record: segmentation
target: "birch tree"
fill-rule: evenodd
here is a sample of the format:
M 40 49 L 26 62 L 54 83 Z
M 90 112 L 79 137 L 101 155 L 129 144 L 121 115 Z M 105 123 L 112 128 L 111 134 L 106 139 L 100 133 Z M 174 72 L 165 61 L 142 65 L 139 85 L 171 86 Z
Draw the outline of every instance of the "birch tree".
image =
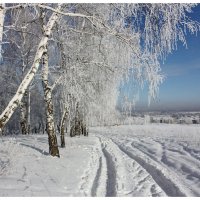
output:
M 2 55 L 2 47 L 3 35 L 3 31 L 4 17 L 5 13 L 4 10 L 5 4 L 0 4 L 0 64 L 3 60 Z
M 43 73 L 42 75 L 44 92 L 44 96 L 46 111 L 46 121 L 47 119 L 46 127 L 48 135 L 49 147 L 49 151 L 52 156 L 56 156 L 60 157 L 57 142 L 57 138 L 55 133 L 54 118 L 53 106 L 52 97 L 52 89 L 49 85 L 48 76 L 48 54 L 47 47 L 45 47 L 45 50 L 43 54 Z
M 44 35 L 41 40 L 38 46 L 38 47 L 33 64 L 32 65 L 32 66 L 26 75 L 24 79 L 20 85 L 16 93 L 3 112 L 0 116 L 0 130 L 2 131 L 3 128 L 10 118 L 17 107 L 18 107 L 25 92 L 25 91 L 32 80 L 39 67 L 40 61 L 41 58 L 44 52 L 45 48 L 44 46 L 47 44 L 49 36 L 50 36 L 52 28 L 53 28 L 54 24 L 58 17 L 58 15 L 55 11 L 50 18 L 46 26 L 45 27 Z M 61 5 L 58 5 L 57 11 L 59 11 L 61 9 Z
M 176 43 L 180 40 L 185 44 L 184 34 L 183 30 L 188 28 L 193 33 L 198 31 L 199 25 L 197 22 L 191 22 L 186 16 L 186 12 L 191 12 L 191 8 L 196 5 L 180 4 L 173 5 L 171 4 L 85 4 L 76 7 L 76 11 L 86 16 L 85 18 L 68 19 L 62 22 L 62 25 L 65 26 L 66 38 L 70 38 L 67 45 L 70 50 L 66 50 L 67 54 L 74 62 L 70 62 L 72 66 L 74 65 L 77 70 L 76 74 L 70 76 L 67 80 L 70 84 L 70 77 L 78 77 L 71 81 L 76 85 L 75 93 L 79 94 L 77 99 L 80 98 L 81 91 L 76 88 L 85 84 L 77 73 L 81 72 L 81 67 L 78 62 L 88 66 L 87 68 L 95 71 L 100 76 L 102 75 L 102 79 L 94 75 L 95 73 L 91 76 L 94 82 L 102 84 L 102 99 L 98 97 L 101 103 L 95 104 L 91 110 L 94 114 L 94 110 L 102 105 L 101 111 L 105 106 L 110 105 L 110 111 L 106 115 L 108 116 L 114 113 L 118 93 L 115 88 L 117 88 L 122 80 L 125 81 L 129 79 L 129 73 L 142 87 L 146 81 L 149 86 L 149 103 L 151 98 L 155 98 L 158 91 L 159 86 L 162 82 L 163 78 L 160 67 L 159 60 L 165 58 L 167 54 L 174 50 Z M 79 47 L 81 41 L 81 37 L 85 39 L 85 44 Z M 106 88 L 106 84 L 111 84 L 113 89 Z M 166 31 L 166 27 L 169 27 L 171 31 Z M 71 20 L 73 20 L 73 26 L 70 25 Z M 89 70 L 85 74 L 90 75 Z M 110 99 L 110 104 L 106 102 Z M 94 50 L 98 45 L 97 51 Z M 82 51 L 78 50 L 79 48 L 84 50 Z M 96 68 L 93 66 L 100 65 Z M 160 22 L 158 16 L 161 17 Z M 107 77 L 107 81 L 103 77 Z M 92 93 L 91 89 L 89 93 Z
M 29 8 L 25 8 L 19 11 L 20 10 L 12 10 L 12 13 L 10 21 L 11 24 L 16 24 L 15 27 L 10 27 L 7 31 L 5 38 L 8 44 L 5 50 L 10 54 L 12 50 L 15 58 L 15 67 L 18 74 L 19 80 L 17 84 L 18 85 L 21 83 L 32 63 L 34 58 L 33 54 L 37 51 L 36 46 L 38 44 L 38 40 L 42 33 L 39 31 L 37 22 L 35 14 L 30 12 Z M 21 130 L 22 134 L 28 134 L 30 131 L 30 95 L 31 85 L 26 90 L 20 104 L 20 122 Z M 5 60 L 8 62 L 8 59 Z M 7 49 L 8 47 L 9 45 L 9 49 Z
M 49 79 L 48 62 L 53 56 L 49 54 L 49 59 L 47 55 L 47 49 L 48 41 L 51 39 L 52 45 L 56 46 L 53 27 L 58 20 L 59 15 L 59 31 L 61 31 L 60 48 L 58 48 L 61 53 L 60 60 L 63 73 L 62 82 L 62 87 L 59 87 L 63 96 L 72 95 L 72 101 L 69 105 L 67 98 L 63 100 L 60 127 L 60 131 L 65 125 L 65 119 L 75 116 L 77 103 L 80 113 L 90 120 L 96 117 L 97 121 L 109 122 L 117 115 L 116 109 L 118 94 L 118 88 L 120 84 L 132 78 L 142 86 L 147 82 L 149 89 L 149 101 L 157 95 L 159 87 L 163 80 L 163 76 L 161 72 L 160 62 L 165 60 L 168 54 L 176 50 L 178 41 L 186 45 L 185 35 L 187 30 L 195 34 L 199 29 L 199 23 L 191 20 L 187 15 L 195 5 L 191 4 L 78 4 L 72 9 L 68 3 L 61 7 L 60 3 L 56 9 L 53 5 L 46 4 L 28 4 L 32 8 L 41 8 L 45 10 L 45 15 L 47 22 L 45 24 L 43 34 L 37 48 L 35 56 L 30 68 L 18 88 L 16 93 L 0 116 L 0 129 L 1 131 L 16 109 L 20 104 L 25 93 L 39 68 L 41 59 L 43 55 L 43 77 L 46 106 L 46 112 L 49 136 L 50 153 L 55 156 L 59 156 L 53 116 L 52 89 L 49 85 Z M 27 4 L 20 5 L 20 4 L 12 7 L 19 9 L 25 8 Z M 62 146 L 64 146 L 64 133 L 62 130 L 61 134 Z M 7 8 L 3 8 L 4 12 Z M 0 13 L 3 13 L 1 8 Z

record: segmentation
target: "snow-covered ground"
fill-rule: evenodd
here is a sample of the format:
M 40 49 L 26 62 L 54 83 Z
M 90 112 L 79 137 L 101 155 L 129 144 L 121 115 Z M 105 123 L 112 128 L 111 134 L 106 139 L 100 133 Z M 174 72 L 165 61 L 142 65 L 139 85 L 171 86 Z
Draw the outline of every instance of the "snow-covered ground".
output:
M 103 127 L 96 127 L 90 128 L 90 133 L 89 137 L 66 138 L 66 148 L 60 150 L 61 158 L 52 157 L 48 155 L 47 135 L 12 136 L 0 137 L 0 196 L 200 196 L 200 126 L 196 125 L 177 125 L 153 124 L 151 125 L 142 125 Z

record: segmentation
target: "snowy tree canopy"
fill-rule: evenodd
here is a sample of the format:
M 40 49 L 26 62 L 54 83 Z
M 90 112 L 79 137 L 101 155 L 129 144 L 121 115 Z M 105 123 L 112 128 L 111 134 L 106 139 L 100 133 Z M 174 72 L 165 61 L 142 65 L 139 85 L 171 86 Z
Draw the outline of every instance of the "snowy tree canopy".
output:
M 23 107 L 27 92 L 40 95 L 40 102 L 43 97 L 46 103 L 46 109 L 49 108 L 52 115 L 52 123 L 63 124 L 62 113 L 69 113 L 68 121 L 73 120 L 78 114 L 83 116 L 84 120 L 89 124 L 91 120 L 95 120 L 101 123 L 111 121 L 117 118 L 118 114 L 116 110 L 117 100 L 119 93 L 119 85 L 124 83 L 130 79 L 142 85 L 147 82 L 149 90 L 149 101 L 157 95 L 159 87 L 164 78 L 160 67 L 160 62 L 165 60 L 168 54 L 177 49 L 177 44 L 180 40 L 184 45 L 187 45 L 185 35 L 189 32 L 193 34 L 198 31 L 200 26 L 199 22 L 194 21 L 188 17 L 188 13 L 191 13 L 196 4 L 6 4 L 0 6 L 0 43 L 1 51 L 0 58 L 3 58 L 1 78 L 2 83 L 7 79 L 9 71 L 13 73 L 15 78 L 11 80 L 13 86 L 11 92 L 7 95 L 6 100 L 1 106 L 0 125 L 1 132 L 5 125 L 10 119 L 16 109 L 20 106 L 22 111 L 26 110 Z M 2 87 L 2 95 L 6 89 Z M 36 100 L 32 100 L 32 104 L 36 104 Z M 40 81 L 42 77 L 43 83 L 43 87 Z M 55 112 L 55 119 L 53 119 L 53 112 Z M 30 99 L 29 110 L 30 110 L 31 101 Z M 47 112 L 45 117 L 49 118 Z M 24 117 L 23 121 L 26 121 L 26 117 Z M 51 108 L 47 106 L 51 104 Z M 49 95 L 47 99 L 47 92 Z

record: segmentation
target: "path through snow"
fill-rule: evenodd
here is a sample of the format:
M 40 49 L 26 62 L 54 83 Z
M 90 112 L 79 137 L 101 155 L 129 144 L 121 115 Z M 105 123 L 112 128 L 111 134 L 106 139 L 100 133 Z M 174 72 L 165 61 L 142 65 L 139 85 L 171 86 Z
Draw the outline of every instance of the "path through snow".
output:
M 11 136 L 1 137 L 0 142 L 0 196 L 200 196 L 200 131 L 199 126 L 175 125 L 139 125 L 137 126 L 99 127 L 91 128 L 89 137 L 66 138 L 66 149 L 60 149 L 61 158 L 54 158 L 48 155 L 47 135 Z

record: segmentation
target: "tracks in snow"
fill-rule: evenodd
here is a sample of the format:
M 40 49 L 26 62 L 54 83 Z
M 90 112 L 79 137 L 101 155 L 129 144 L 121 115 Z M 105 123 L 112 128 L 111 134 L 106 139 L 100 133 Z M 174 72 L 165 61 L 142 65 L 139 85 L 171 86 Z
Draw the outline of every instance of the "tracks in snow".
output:
M 87 183 L 88 183 L 89 180 L 93 180 L 89 187 L 88 184 L 85 184 L 85 186 L 82 186 L 82 190 L 90 190 L 90 193 L 89 191 L 84 195 L 89 196 L 94 196 L 92 197 L 99 196 L 106 196 L 110 197 L 112 196 L 116 196 L 116 175 L 115 166 L 112 157 L 107 149 L 107 145 L 102 139 L 98 137 L 98 148 L 92 150 L 91 153 L 92 160 L 91 161 L 89 168 L 83 177 L 87 179 Z
M 98 193 L 102 196 L 166 196 L 166 193 L 161 188 L 154 180 L 150 174 L 134 159 L 131 157 L 116 144 L 110 139 L 102 136 L 103 135 L 98 135 L 99 140 L 99 144 L 101 155 L 98 162 L 98 166 L 96 170 L 96 175 L 94 179 L 93 183 L 91 187 L 91 196 L 99 196 Z M 104 185 L 105 189 L 104 194 L 98 192 L 100 186 Z M 102 178 L 103 171 L 105 176 Z
M 131 152 L 124 148 L 120 146 L 118 147 L 131 158 L 133 159 L 141 165 L 152 177 L 155 181 L 162 189 L 168 196 L 176 197 L 179 196 L 181 197 L 186 196 L 183 192 L 181 192 L 179 188 L 171 181 L 173 180 L 168 179 L 161 171 L 150 164 L 146 162 L 146 161 L 139 157 L 135 155 Z
M 106 159 L 107 167 L 107 179 L 106 192 L 106 196 L 109 197 L 116 196 L 116 170 L 114 162 L 112 159 L 112 157 L 109 153 L 104 147 L 102 150 L 104 155 Z
M 183 183 L 179 179 L 178 175 L 169 169 L 164 167 L 162 164 L 145 154 L 130 143 L 128 144 L 121 140 L 112 136 L 108 137 L 99 133 L 94 135 L 99 139 L 101 155 L 99 159 L 99 163 L 95 179 L 94 180 L 92 190 L 92 196 L 98 196 L 97 191 L 99 187 L 103 183 L 99 180 L 102 179 L 102 171 L 104 171 L 104 184 L 105 190 L 103 196 L 181 196 L 179 197 L 186 196 L 195 195 L 194 191 L 191 190 Z M 102 161 L 104 158 L 104 164 Z
M 100 157 L 99 160 L 99 167 L 98 167 L 96 175 L 91 189 L 91 196 L 93 197 L 97 196 L 97 189 L 99 185 L 99 180 L 101 175 L 102 165 L 102 157 Z

